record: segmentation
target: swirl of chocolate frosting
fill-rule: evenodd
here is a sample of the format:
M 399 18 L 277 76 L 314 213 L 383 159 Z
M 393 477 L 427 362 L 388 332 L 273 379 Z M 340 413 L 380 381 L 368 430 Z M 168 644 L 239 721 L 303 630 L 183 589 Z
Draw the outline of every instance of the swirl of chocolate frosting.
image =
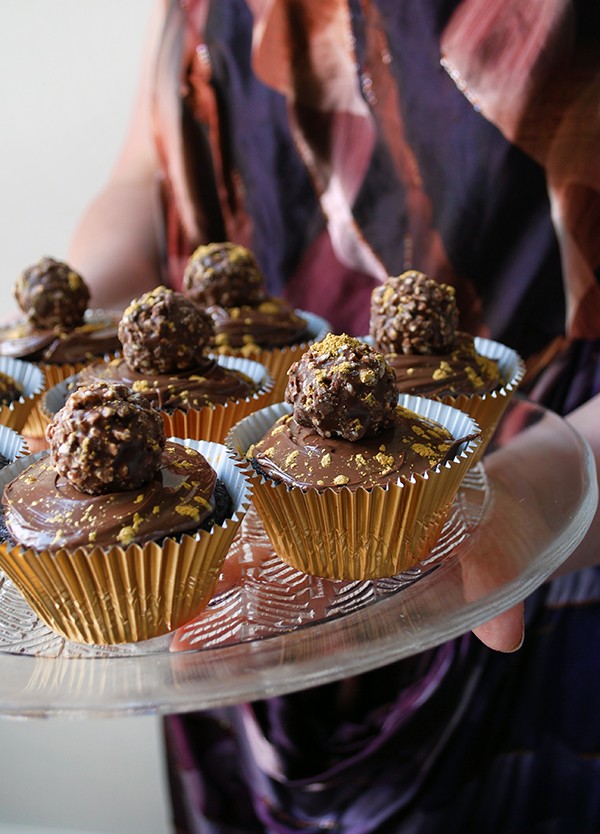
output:
M 6 525 L 13 539 L 22 546 L 42 550 L 96 546 L 129 545 L 194 531 L 212 515 L 215 503 L 214 494 L 217 476 L 215 471 L 199 452 L 172 441 L 167 441 L 157 470 L 149 482 L 136 489 L 93 496 L 87 495 L 74 487 L 68 480 L 57 473 L 48 455 L 35 462 L 4 488 L 3 502 L 6 512 Z
M 204 357 L 201 363 L 180 373 L 162 374 L 149 374 L 132 370 L 124 359 L 115 359 L 108 363 L 94 363 L 85 367 L 75 376 L 74 385 L 87 384 L 96 381 L 101 381 L 126 385 L 149 400 L 154 407 L 165 411 L 195 409 L 247 398 L 257 392 L 258 387 L 254 381 L 239 371 L 222 367 L 214 357 Z
M 470 437 L 454 438 L 450 432 L 438 423 L 398 405 L 391 425 L 374 436 L 355 441 L 346 440 L 338 436 L 324 437 L 312 428 L 299 425 L 293 415 L 284 415 L 262 439 L 248 450 L 247 457 L 256 470 L 272 480 L 299 487 L 320 489 L 345 487 L 351 489 L 384 486 L 401 478 L 424 472 L 454 458 L 458 449 Z

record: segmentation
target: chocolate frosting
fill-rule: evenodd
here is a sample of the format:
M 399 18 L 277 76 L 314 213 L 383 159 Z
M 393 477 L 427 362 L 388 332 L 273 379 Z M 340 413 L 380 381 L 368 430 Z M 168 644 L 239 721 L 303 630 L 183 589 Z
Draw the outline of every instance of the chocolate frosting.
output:
M 93 363 L 78 373 L 76 379 L 78 384 L 88 384 L 99 381 L 124 384 L 146 397 L 155 408 L 167 410 L 180 409 L 198 409 L 203 407 L 247 398 L 257 392 L 257 386 L 250 378 L 238 371 L 222 367 L 215 359 L 208 357 L 201 364 L 178 374 L 145 374 L 132 370 L 123 359 L 115 359 L 108 363 Z
M 118 352 L 121 346 L 117 333 L 120 314 L 102 311 L 88 311 L 84 324 L 70 330 L 37 328 L 24 319 L 0 329 L 0 355 L 35 362 L 45 362 L 55 364 L 74 364 L 87 361 L 97 357 Z
M 298 424 L 292 414 L 284 415 L 262 439 L 248 450 L 247 457 L 257 470 L 273 480 L 295 486 L 320 489 L 345 487 L 353 489 L 387 485 L 403 476 L 408 478 L 454 458 L 460 445 L 475 435 L 455 439 L 441 424 L 416 414 L 408 409 L 398 405 L 393 426 L 383 430 L 378 435 L 356 441 L 345 440 L 340 437 L 325 438 L 312 429 Z
M 229 348 L 240 349 L 249 355 L 253 349 L 282 347 L 301 342 L 307 337 L 307 321 L 298 315 L 290 305 L 282 299 L 270 297 L 255 306 L 225 307 L 213 305 L 205 310 L 212 316 L 215 326 L 215 343 L 217 352 L 220 348 Z
M 460 332 L 456 347 L 451 353 L 442 355 L 425 355 L 387 354 L 385 358 L 396 374 L 396 385 L 399 393 L 438 397 L 466 395 L 483 395 L 498 389 L 503 383 L 497 364 L 494 360 L 482 356 L 476 352 L 473 338 L 467 334 Z
M 79 491 L 55 471 L 48 455 L 39 459 L 6 486 L 3 497 L 7 527 L 12 537 L 21 545 L 39 550 L 55 550 L 65 546 L 71 550 L 81 546 L 126 546 L 133 542 L 140 543 L 195 530 L 214 512 L 213 496 L 217 475 L 206 459 L 197 451 L 171 441 L 167 441 L 159 470 L 149 483 L 134 490 L 91 496 Z

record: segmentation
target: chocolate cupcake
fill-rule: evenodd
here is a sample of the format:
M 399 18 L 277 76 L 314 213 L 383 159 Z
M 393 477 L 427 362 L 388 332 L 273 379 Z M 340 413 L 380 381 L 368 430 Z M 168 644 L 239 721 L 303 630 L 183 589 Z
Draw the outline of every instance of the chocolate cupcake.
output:
M 328 323 L 321 318 L 305 311 L 295 310 L 283 299 L 269 294 L 254 254 L 245 247 L 229 242 L 214 242 L 198 247 L 189 259 L 183 277 L 183 293 L 212 315 L 215 325 L 215 349 L 219 354 L 243 356 L 264 364 L 276 380 L 271 399 L 277 401 L 282 398 L 287 382 L 287 371 L 293 362 L 300 357 L 308 344 L 323 337 L 330 329 Z
M 37 263 L 24 269 L 17 279 L 14 288 L 14 296 L 23 315 L 17 321 L 0 328 L 0 356 L 16 359 L 36 364 L 43 372 L 47 388 L 53 386 L 96 358 L 114 355 L 120 348 L 117 331 L 119 312 L 88 309 L 90 293 L 83 277 L 66 263 L 50 257 L 43 257 Z M 47 422 L 35 407 L 30 416 L 26 431 L 30 436 L 42 437 Z
M 369 336 L 376 349 L 383 353 L 395 373 L 397 389 L 401 393 L 434 398 L 467 412 L 479 423 L 483 433 L 483 441 L 473 461 L 480 458 L 501 416 L 523 375 L 524 366 L 519 356 L 509 348 L 494 341 L 472 336 L 458 329 L 459 312 L 456 303 L 455 291 L 452 286 L 440 283 L 418 271 L 412 270 L 390 278 L 372 292 Z
M 362 580 L 395 575 L 422 561 L 434 546 L 481 435 L 476 423 L 460 411 L 433 400 L 398 395 L 393 372 L 382 355 L 363 342 L 349 337 L 328 335 L 322 342 L 314 344 L 290 370 L 285 402 L 252 414 L 231 430 L 226 445 L 250 466 L 255 505 L 275 550 L 284 561 L 307 573 L 334 579 Z
M 133 390 L 144 395 L 161 414 L 168 435 L 222 442 L 231 426 L 244 416 L 269 401 L 273 380 L 261 364 L 241 358 L 216 356 L 210 353 L 213 345 L 214 327 L 210 317 L 182 294 L 161 286 L 133 301 L 124 312 L 119 324 L 119 334 L 123 355 L 107 363 L 101 362 L 91 363 L 72 378 L 48 392 L 43 401 L 44 411 L 50 416 L 61 407 L 69 391 L 78 386 L 100 381 L 126 385 Z
M 44 622 L 66 638 L 87 643 L 133 642 L 164 634 L 193 619 L 211 598 L 224 557 L 248 505 L 248 487 L 227 456 L 225 448 L 216 444 L 166 440 L 162 418 L 143 397 L 122 386 L 99 384 L 77 390 L 46 429 L 51 449 L 7 467 L 1 474 L 2 504 L 9 538 L 0 545 L 0 565 Z

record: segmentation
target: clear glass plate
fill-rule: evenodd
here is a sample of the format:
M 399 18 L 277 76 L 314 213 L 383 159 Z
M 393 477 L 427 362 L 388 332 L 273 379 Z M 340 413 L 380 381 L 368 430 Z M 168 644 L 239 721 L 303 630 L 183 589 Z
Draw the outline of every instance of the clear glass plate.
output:
M 91 716 L 178 712 L 246 701 L 311 687 L 375 668 L 431 647 L 471 629 L 522 600 L 558 568 L 584 536 L 597 506 L 597 490 L 593 458 L 586 443 L 561 417 L 517 397 L 509 407 L 482 463 L 473 469 L 462 486 L 437 545 L 423 565 L 401 576 L 369 582 L 334 582 L 303 575 L 284 564 L 273 551 L 255 514 L 251 510 L 227 559 L 219 585 L 209 608 L 194 622 L 168 636 L 141 643 L 107 647 L 83 646 L 63 640 L 39 621 L 12 584 L 0 574 L 0 713 L 25 716 L 70 715 Z

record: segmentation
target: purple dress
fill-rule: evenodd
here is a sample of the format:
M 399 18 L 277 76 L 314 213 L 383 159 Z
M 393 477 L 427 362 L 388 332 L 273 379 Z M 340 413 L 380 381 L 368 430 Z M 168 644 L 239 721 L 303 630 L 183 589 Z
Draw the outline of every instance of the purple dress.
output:
M 183 0 L 169 4 L 157 67 L 155 118 L 165 224 L 165 279 L 178 287 L 185 259 L 200 241 L 231 239 L 254 249 L 272 291 L 329 319 L 335 332 L 366 333 L 371 289 L 387 275 L 414 267 L 456 286 L 462 328 L 512 345 L 527 361 L 526 391 L 560 413 L 567 413 L 600 390 L 600 112 L 600 18 L 595 0 L 281 0 Z M 490 651 L 470 634 L 417 656 L 339 683 L 238 707 L 167 717 L 165 731 L 175 824 L 184 832 L 392 832 L 399 834 L 507 833 L 584 834 L 600 831 L 600 671 L 594 653 L 600 639 L 600 572 L 592 568 L 546 584 L 527 600 L 525 644 L 510 656 Z

